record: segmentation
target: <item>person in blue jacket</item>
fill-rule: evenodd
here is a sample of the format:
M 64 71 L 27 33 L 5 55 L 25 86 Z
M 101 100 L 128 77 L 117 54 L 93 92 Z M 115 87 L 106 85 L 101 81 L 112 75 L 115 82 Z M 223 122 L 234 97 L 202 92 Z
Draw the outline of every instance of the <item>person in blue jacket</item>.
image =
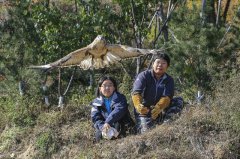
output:
M 153 56 L 153 60 L 152 69 L 145 70 L 138 75 L 134 83 L 132 94 L 132 99 L 134 107 L 135 118 L 136 118 L 138 132 L 141 133 L 152 127 L 157 123 L 162 123 L 162 116 L 166 119 L 173 113 L 177 113 L 181 110 L 183 105 L 183 101 L 181 97 L 173 98 L 174 94 L 174 81 L 172 77 L 166 73 L 167 70 L 170 64 L 170 60 L 169 56 L 165 53 L 160 53 L 162 54 L 157 54 Z M 161 115 L 166 114 L 163 116 Z
M 98 83 L 98 87 L 96 91 L 96 93 L 97 97 L 92 101 L 90 105 L 92 106 L 91 111 L 91 118 L 94 125 L 96 141 L 98 141 L 105 135 L 106 138 L 110 139 L 115 137 L 115 138 L 119 135 L 125 135 L 126 127 L 127 126 L 131 127 L 129 126 L 133 125 L 133 121 L 130 115 L 128 108 L 128 104 L 126 98 L 123 94 L 119 93 L 117 89 L 117 84 L 113 77 L 105 76 L 100 79 Z M 114 130 L 114 134 L 110 135 L 110 137 L 108 136 L 107 135 L 110 130 Z

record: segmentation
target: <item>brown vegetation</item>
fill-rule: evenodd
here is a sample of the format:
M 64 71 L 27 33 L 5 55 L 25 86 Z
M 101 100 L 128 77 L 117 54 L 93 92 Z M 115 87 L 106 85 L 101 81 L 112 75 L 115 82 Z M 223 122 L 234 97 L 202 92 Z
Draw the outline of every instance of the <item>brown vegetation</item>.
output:
M 240 130 L 239 99 L 239 93 L 240 85 L 238 81 L 238 76 L 222 83 L 216 91 L 215 99 L 208 97 L 202 105 L 186 105 L 180 117 L 176 117 L 174 121 L 160 125 L 143 135 L 130 135 L 124 138 L 113 140 L 102 140 L 100 143 L 94 144 L 93 139 L 93 130 L 89 116 L 89 107 L 68 106 L 61 111 L 52 110 L 49 112 L 43 111 L 39 116 L 35 127 L 22 130 L 17 127 L 8 125 L 1 133 L 1 144 L 0 149 L 6 151 L 1 151 L 1 158 L 9 158 L 9 157 L 26 159 L 39 158 L 167 158 L 200 158 L 214 158 L 218 159 L 225 158 L 238 158 L 240 154 L 240 138 L 239 134 Z

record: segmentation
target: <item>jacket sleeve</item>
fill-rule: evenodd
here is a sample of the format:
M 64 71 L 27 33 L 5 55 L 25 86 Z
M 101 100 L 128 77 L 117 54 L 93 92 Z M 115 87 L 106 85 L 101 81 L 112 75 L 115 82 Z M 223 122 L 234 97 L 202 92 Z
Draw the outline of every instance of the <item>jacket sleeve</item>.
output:
M 145 88 L 146 86 L 146 77 L 145 72 L 141 72 L 140 75 L 139 73 L 135 81 L 134 82 L 133 87 L 132 94 L 140 93 L 141 94 Z
M 162 96 L 166 97 L 167 95 L 171 100 L 173 98 L 174 94 L 174 81 L 172 77 L 169 77 L 168 81 L 166 85 Z
M 91 104 L 90 105 L 92 106 L 91 111 L 91 119 L 93 123 L 95 128 L 101 130 L 102 130 L 102 128 L 105 122 L 103 117 L 101 113 L 97 107 L 98 106 L 95 106 Z
M 105 122 L 111 125 L 114 123 L 118 122 L 128 111 L 128 107 L 126 97 L 122 95 L 121 96 L 121 97 L 114 104 L 115 105 L 113 110 L 109 115 Z

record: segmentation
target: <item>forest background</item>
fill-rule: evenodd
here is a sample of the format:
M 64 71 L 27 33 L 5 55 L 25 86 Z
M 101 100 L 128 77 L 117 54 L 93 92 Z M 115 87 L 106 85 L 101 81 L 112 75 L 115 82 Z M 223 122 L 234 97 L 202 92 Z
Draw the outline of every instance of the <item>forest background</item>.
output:
M 240 5 L 238 0 L 138 0 L 35 0 L 0 0 L 0 141 L 0 158 L 141 158 L 240 158 L 240 113 L 239 109 L 240 97 L 239 71 L 240 59 Z M 171 56 L 171 64 L 168 73 L 174 77 L 176 86 L 176 95 L 184 97 L 185 105 L 183 113 L 170 123 L 161 125 L 143 135 L 129 135 L 125 138 L 108 141 L 104 140 L 96 145 L 93 140 L 93 130 L 89 115 L 90 111 L 89 103 L 95 96 L 95 89 L 98 79 L 104 74 L 112 75 L 117 79 L 119 86 L 119 91 L 126 95 L 129 103 L 129 108 L 132 112 L 133 107 L 130 98 L 132 84 L 137 73 L 148 68 L 152 56 L 146 56 L 124 60 L 110 67 L 97 70 L 84 70 L 74 67 L 61 69 L 61 77 L 58 68 L 47 72 L 28 69 L 29 65 L 38 65 L 52 62 L 75 50 L 90 44 L 97 35 L 103 35 L 108 43 L 129 45 L 133 47 L 155 49 L 163 49 Z M 64 97 L 64 102 L 59 106 L 59 96 Z M 198 91 L 203 95 L 201 101 L 197 96 Z M 69 80 L 71 83 L 68 88 Z

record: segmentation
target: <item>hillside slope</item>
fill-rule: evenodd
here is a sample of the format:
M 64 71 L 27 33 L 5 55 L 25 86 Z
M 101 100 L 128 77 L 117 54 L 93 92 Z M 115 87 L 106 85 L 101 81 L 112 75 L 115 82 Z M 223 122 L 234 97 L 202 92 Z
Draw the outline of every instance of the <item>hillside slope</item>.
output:
M 22 127 L 10 124 L 6 125 L 5 129 L 1 131 L 0 140 L 0 158 L 18 158 L 22 159 L 45 158 L 185 158 L 201 158 L 239 158 L 240 154 L 240 114 L 239 105 L 240 101 L 239 94 L 240 85 L 238 81 L 239 75 L 227 81 L 221 83 L 218 90 L 216 90 L 215 97 L 210 97 L 206 98 L 204 103 L 200 105 L 186 105 L 180 117 L 171 122 L 160 125 L 143 135 L 130 135 L 124 138 L 109 141 L 103 140 L 97 144 L 93 142 L 93 131 L 89 116 L 89 107 L 67 105 L 62 111 L 56 110 L 42 110 L 37 119 L 36 125 L 32 127 Z

